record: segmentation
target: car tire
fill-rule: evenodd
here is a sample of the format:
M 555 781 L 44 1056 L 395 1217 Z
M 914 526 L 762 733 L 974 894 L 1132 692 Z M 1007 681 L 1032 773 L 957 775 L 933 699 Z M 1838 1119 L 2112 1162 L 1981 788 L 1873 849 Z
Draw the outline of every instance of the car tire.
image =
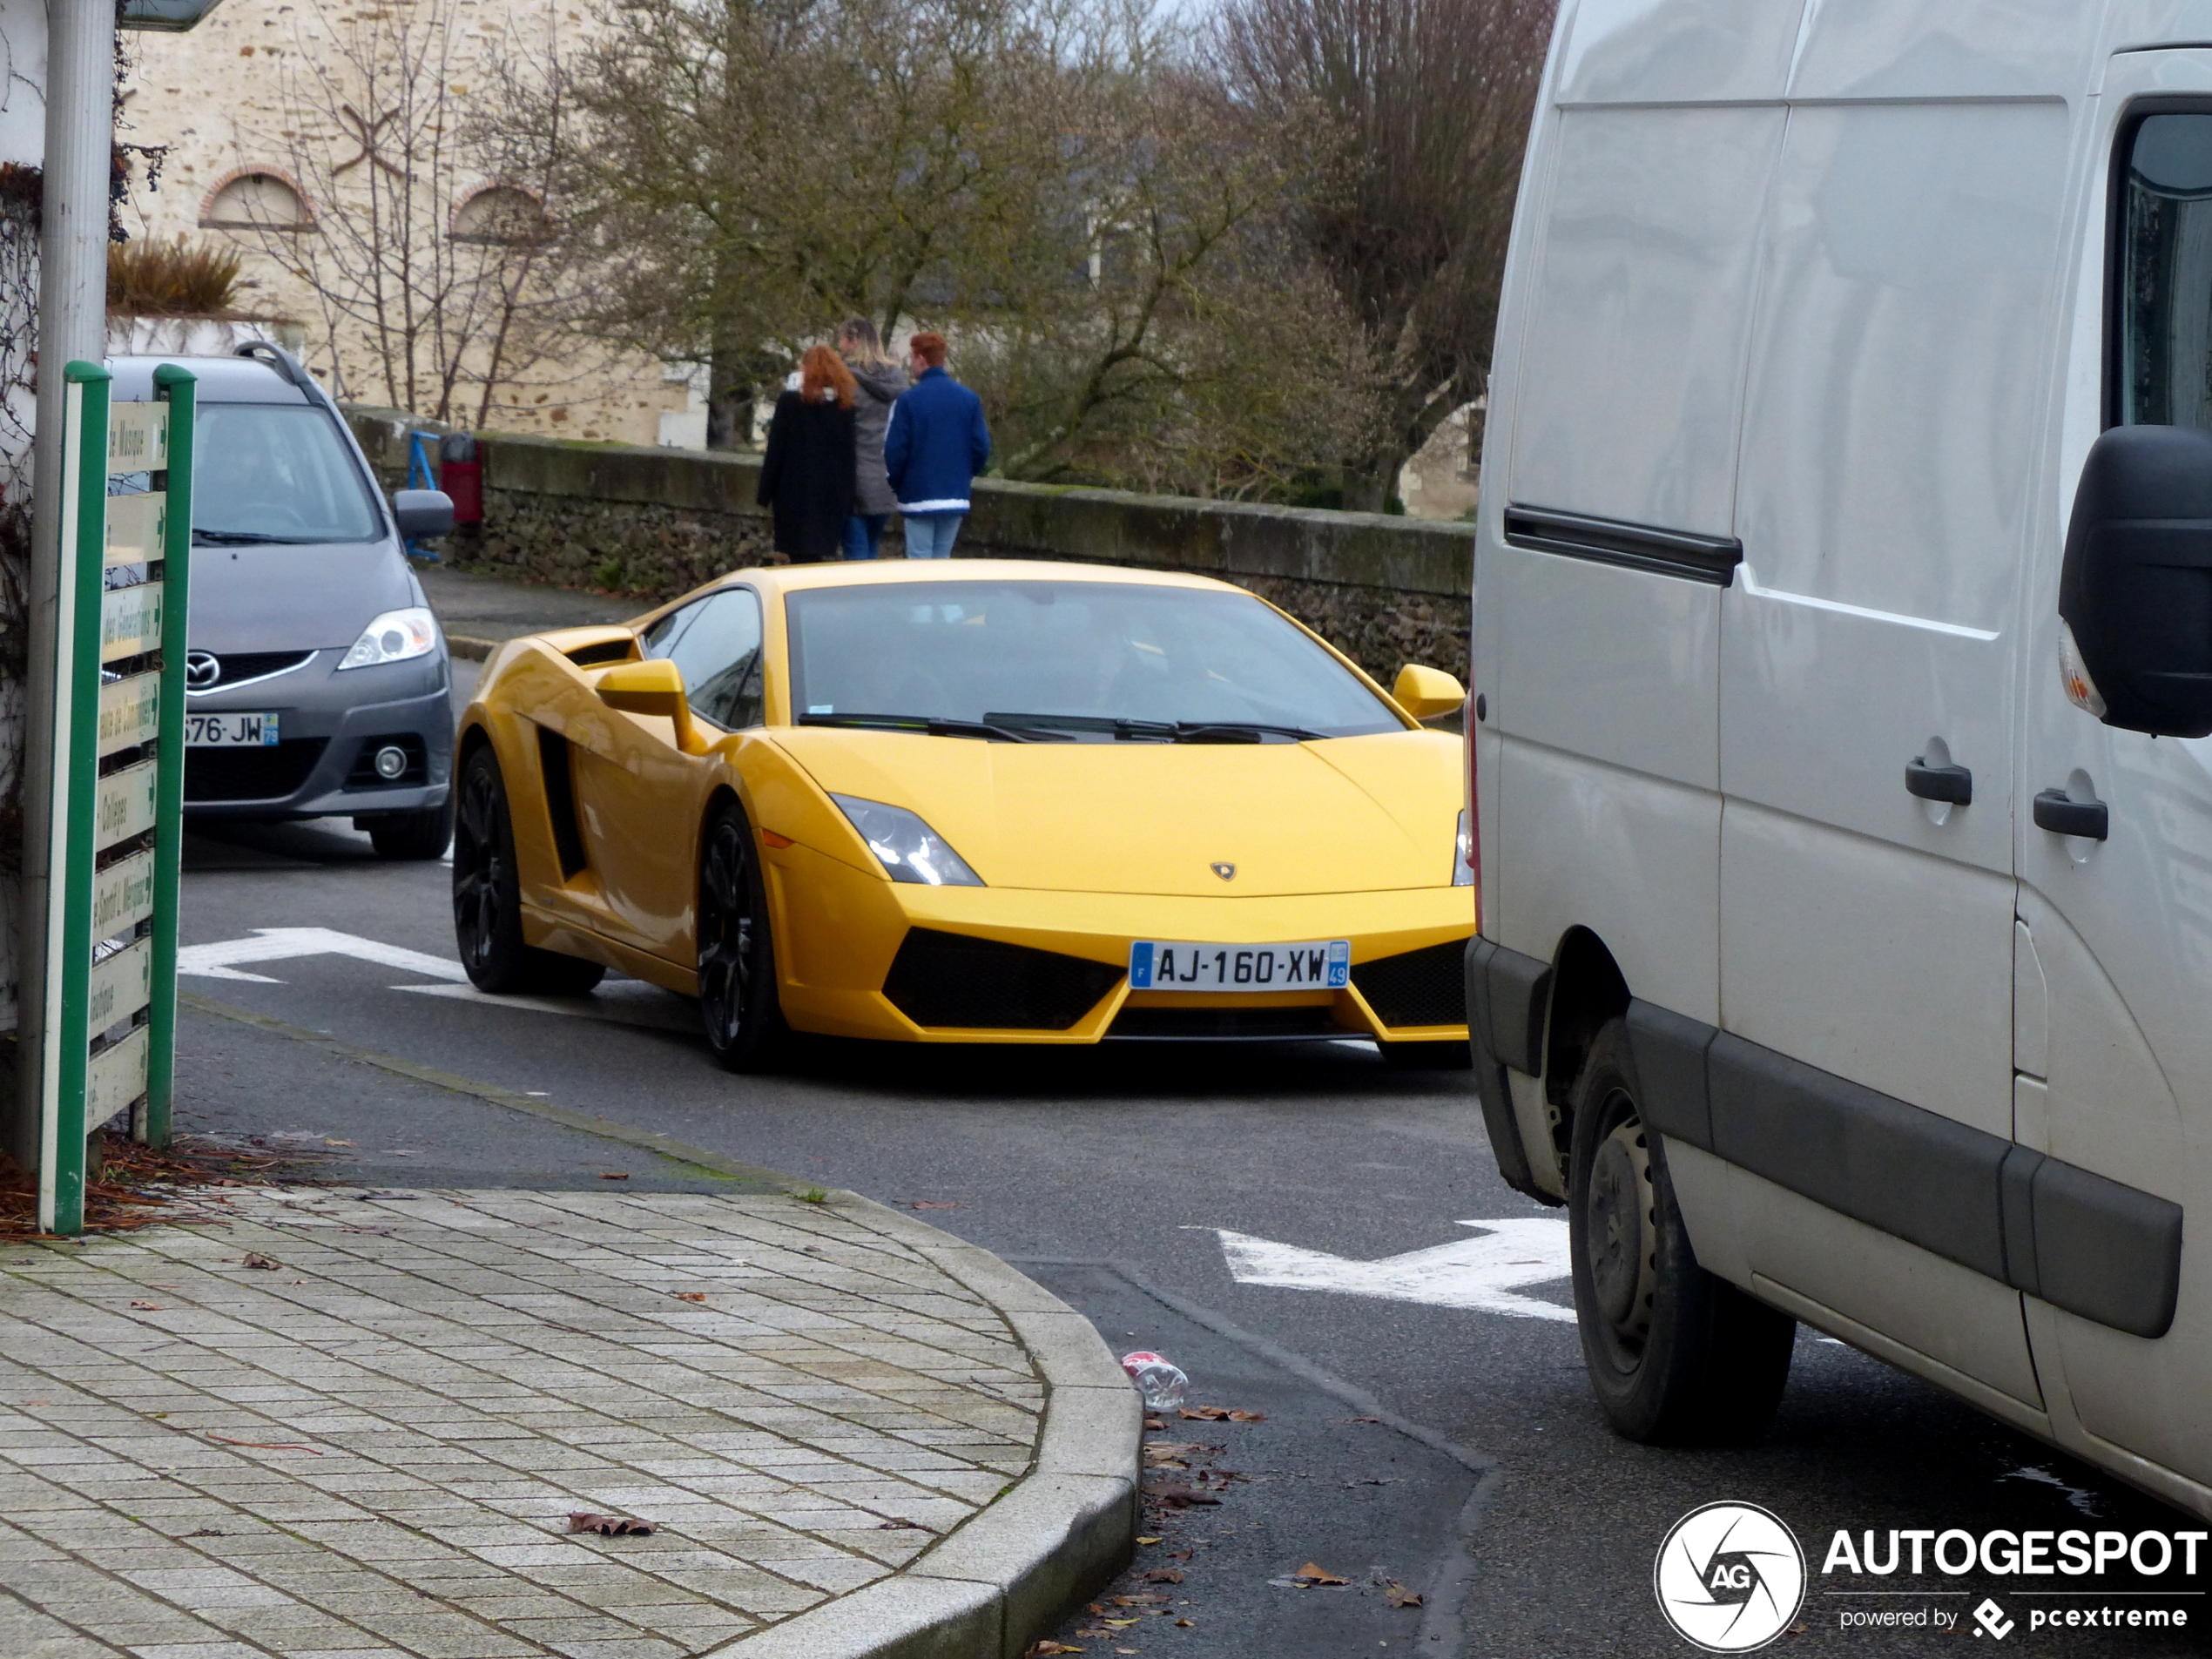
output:
M 1396 1042 L 1384 1041 L 1378 1044 L 1385 1062 L 1391 1069 L 1410 1071 L 1463 1070 L 1471 1069 L 1473 1062 L 1470 1044 L 1465 1041 Z
M 454 806 L 451 794 L 441 806 L 412 813 L 390 814 L 371 822 L 367 828 L 377 856 L 390 860 L 422 861 L 442 858 L 453 840 Z
M 737 801 L 725 798 L 710 812 L 701 841 L 699 887 L 695 921 L 702 1025 L 711 1052 L 724 1069 L 745 1074 L 771 1070 L 782 1061 L 788 1048 L 790 1032 L 781 1012 L 765 883 L 752 828 Z
M 1615 1018 L 1601 1028 L 1574 1086 L 1568 1203 L 1574 1297 L 1587 1368 L 1602 1411 L 1616 1433 L 1638 1442 L 1672 1445 L 1743 1444 L 1763 1435 L 1778 1406 L 1792 1358 L 1795 1322 L 1698 1266 L 1670 1184 L 1663 1138 L 1644 1127 L 1624 1021 Z
M 477 988 L 493 994 L 578 994 L 590 990 L 606 972 L 601 964 L 529 946 L 521 931 L 521 902 L 511 818 L 496 754 L 486 745 L 469 757 L 454 798 L 452 888 L 456 942 L 462 966 Z

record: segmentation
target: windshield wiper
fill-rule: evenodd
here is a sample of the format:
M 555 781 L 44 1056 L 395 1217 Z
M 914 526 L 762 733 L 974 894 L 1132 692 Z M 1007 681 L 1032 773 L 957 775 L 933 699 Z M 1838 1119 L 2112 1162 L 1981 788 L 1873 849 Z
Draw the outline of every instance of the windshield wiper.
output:
M 213 529 L 195 527 L 192 532 L 194 544 L 225 545 L 301 544 L 301 538 L 244 530 Z
M 1317 738 L 1325 734 L 1292 725 L 1238 721 L 1160 721 L 1106 717 L 989 711 L 985 720 L 1007 727 L 1058 728 L 1074 732 L 1109 732 L 1117 739 L 1200 743 L 1258 742 L 1270 734 L 1302 740 Z
M 973 721 L 933 717 L 862 713 L 809 713 L 799 715 L 798 724 L 806 725 L 918 732 L 934 737 L 954 737 L 1010 742 L 1069 741 L 1072 739 L 1049 732 L 1020 731 L 984 721 Z

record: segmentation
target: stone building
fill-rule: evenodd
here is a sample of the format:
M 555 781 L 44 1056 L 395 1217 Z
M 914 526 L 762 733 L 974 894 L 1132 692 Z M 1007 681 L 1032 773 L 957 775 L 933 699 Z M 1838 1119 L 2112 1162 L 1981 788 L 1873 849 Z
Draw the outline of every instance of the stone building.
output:
M 688 369 L 558 335 L 550 327 L 564 276 L 541 232 L 545 212 L 529 179 L 503 176 L 490 148 L 469 137 L 497 78 L 571 44 L 594 26 L 589 10 L 563 0 L 381 0 L 320 8 L 284 0 L 225 0 L 190 33 L 130 36 L 118 138 L 157 154 L 135 163 L 122 220 L 132 237 L 215 239 L 245 258 L 239 307 L 349 401 L 399 407 L 455 425 L 649 444 L 704 442 L 704 412 Z

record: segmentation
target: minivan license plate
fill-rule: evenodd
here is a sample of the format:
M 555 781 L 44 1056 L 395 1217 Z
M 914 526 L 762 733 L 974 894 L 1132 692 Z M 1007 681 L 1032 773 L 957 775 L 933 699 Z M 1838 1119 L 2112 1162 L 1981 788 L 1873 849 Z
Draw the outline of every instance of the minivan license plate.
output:
M 185 745 L 204 747 L 273 746 L 280 742 L 280 715 L 275 712 L 231 712 L 227 713 L 189 713 L 185 716 Z
M 1344 988 L 1349 980 L 1349 942 L 1339 941 L 1267 945 L 1217 944 L 1140 941 L 1131 946 L 1129 974 L 1131 990 L 1172 990 L 1235 994 Z

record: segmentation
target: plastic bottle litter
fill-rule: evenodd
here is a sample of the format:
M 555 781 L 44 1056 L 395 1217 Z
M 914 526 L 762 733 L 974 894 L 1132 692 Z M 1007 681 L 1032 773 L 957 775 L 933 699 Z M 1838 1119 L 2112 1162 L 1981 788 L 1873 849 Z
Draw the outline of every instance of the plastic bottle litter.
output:
M 1141 1393 L 1145 1407 L 1150 1410 L 1172 1410 L 1183 1405 L 1190 1381 L 1184 1372 L 1154 1352 L 1140 1351 L 1123 1355 L 1120 1363 Z

